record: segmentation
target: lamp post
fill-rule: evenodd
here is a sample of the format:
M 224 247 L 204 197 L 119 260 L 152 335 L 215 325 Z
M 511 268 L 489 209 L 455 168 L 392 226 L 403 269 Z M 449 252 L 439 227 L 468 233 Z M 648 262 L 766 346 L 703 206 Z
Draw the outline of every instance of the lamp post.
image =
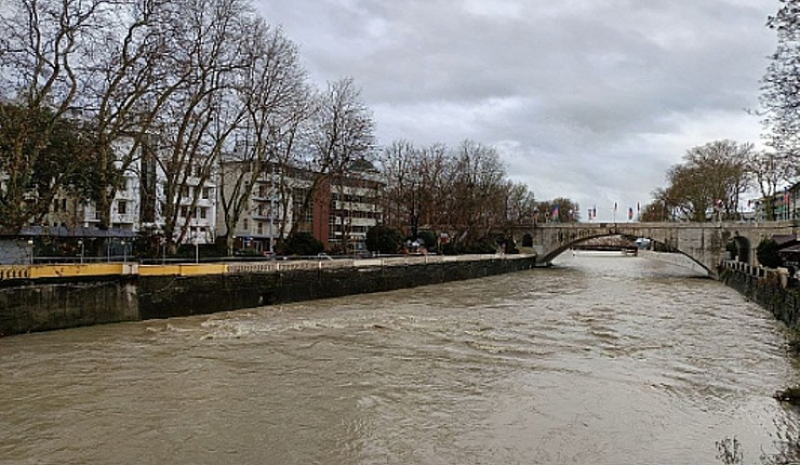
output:
M 121 243 L 123 250 L 123 263 L 126 263 L 127 259 L 127 252 L 126 241 L 122 239 Z
M 33 239 L 29 239 L 27 242 L 29 250 L 29 254 L 30 262 L 31 265 L 34 264 L 34 243 Z
M 273 230 L 274 226 L 273 227 L 274 221 L 274 198 L 271 191 L 270 194 L 270 217 L 269 222 L 270 220 L 269 229 L 269 252 L 272 253 L 274 252 L 274 234 Z
M 84 242 L 82 239 L 78 241 L 79 246 L 80 244 L 81 251 L 80 260 L 80 264 L 83 264 L 84 262 Z

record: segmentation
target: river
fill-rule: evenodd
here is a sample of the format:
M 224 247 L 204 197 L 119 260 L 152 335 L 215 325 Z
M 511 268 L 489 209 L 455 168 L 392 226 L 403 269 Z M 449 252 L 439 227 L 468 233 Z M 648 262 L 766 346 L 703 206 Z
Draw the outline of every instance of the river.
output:
M 774 391 L 798 381 L 798 365 L 787 353 L 785 329 L 766 312 L 727 287 L 677 267 L 634 257 L 563 256 L 553 268 L 393 292 L 246 310 L 206 316 L 110 325 L 0 338 L 0 464 L 718 464 L 716 441 L 736 436 L 747 464 L 760 462 L 759 455 L 780 450 L 780 437 L 798 424 L 798 414 L 772 399 Z

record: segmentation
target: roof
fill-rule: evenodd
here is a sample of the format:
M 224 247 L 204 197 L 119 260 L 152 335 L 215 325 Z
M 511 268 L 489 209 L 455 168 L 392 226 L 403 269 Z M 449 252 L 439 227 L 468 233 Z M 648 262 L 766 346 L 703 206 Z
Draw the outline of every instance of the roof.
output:
M 800 244 L 796 244 L 791 246 L 783 248 L 778 251 L 779 254 L 788 253 L 800 253 Z
M 794 235 L 772 235 L 772 239 L 777 245 L 781 246 L 790 244 L 797 241 L 797 237 Z

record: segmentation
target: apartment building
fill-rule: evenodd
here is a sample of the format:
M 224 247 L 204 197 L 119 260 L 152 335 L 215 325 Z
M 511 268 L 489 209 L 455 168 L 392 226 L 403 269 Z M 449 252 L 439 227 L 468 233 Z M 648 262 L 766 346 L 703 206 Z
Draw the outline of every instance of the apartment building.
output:
M 379 173 L 370 167 L 365 170 L 354 170 L 346 176 L 339 178 L 334 178 L 328 187 L 330 192 L 330 205 L 328 219 L 328 229 L 327 248 L 335 251 L 348 252 L 358 252 L 366 250 L 366 238 L 367 232 L 370 228 L 382 223 L 383 213 L 381 199 L 384 185 L 381 180 Z
M 759 222 L 793 220 L 800 218 L 800 183 L 796 183 L 777 193 L 773 197 L 756 199 L 753 203 L 754 215 L 754 220 Z M 772 216 L 767 215 L 767 205 L 771 203 Z
M 236 188 L 236 180 L 247 174 L 244 179 L 255 179 L 251 192 L 241 216 L 233 231 L 236 247 L 250 249 L 260 252 L 273 251 L 278 241 L 285 238 L 294 226 L 295 231 L 309 232 L 322 243 L 326 250 L 338 252 L 365 250 L 366 230 L 382 222 L 382 212 L 379 200 L 383 186 L 376 171 L 368 172 L 355 170 L 349 175 L 342 177 L 325 177 L 319 185 L 310 207 L 303 212 L 303 203 L 313 183 L 315 174 L 306 170 L 282 167 L 276 164 L 269 164 L 257 177 L 250 176 L 251 165 L 243 162 L 231 162 L 223 165 L 223 174 L 220 180 L 220 194 L 230 199 Z M 225 234 L 223 212 L 218 210 L 218 234 Z
M 279 164 L 270 164 L 263 168 L 261 173 L 254 174 L 252 162 L 233 161 L 222 164 L 219 180 L 219 194 L 231 203 L 235 203 L 237 192 L 250 192 L 249 198 L 244 199 L 244 206 L 237 223 L 233 227 L 232 233 L 235 238 L 235 248 L 240 249 L 248 249 L 260 252 L 273 252 L 278 241 L 287 236 L 295 219 L 295 212 L 299 211 L 297 205 L 305 189 L 310 188 L 310 180 L 299 171 L 293 169 L 289 172 L 283 173 Z M 224 216 L 225 212 L 221 208 L 217 210 L 217 234 L 222 235 L 227 234 Z
M 156 159 L 157 153 L 144 144 L 139 150 L 134 163 L 127 167 L 123 174 L 123 178 L 111 205 L 109 228 L 119 231 L 138 233 L 144 230 L 156 234 L 163 230 L 166 221 L 164 216 L 166 200 L 165 186 L 166 176 Z M 191 171 L 174 202 L 178 207 L 178 217 L 176 223 L 175 240 L 179 238 L 181 229 L 186 226 L 187 232 L 183 238 L 182 243 L 210 244 L 214 242 L 216 229 L 217 186 L 215 182 L 210 180 L 202 181 L 199 165 L 191 165 L 186 168 Z M 50 210 L 42 223 L 46 226 L 74 228 L 78 227 L 95 228 L 100 225 L 102 214 L 94 203 L 81 201 L 66 193 L 57 196 L 52 203 Z M 127 150 L 131 147 L 122 146 L 118 150 Z M 195 209 L 190 216 L 190 208 Z

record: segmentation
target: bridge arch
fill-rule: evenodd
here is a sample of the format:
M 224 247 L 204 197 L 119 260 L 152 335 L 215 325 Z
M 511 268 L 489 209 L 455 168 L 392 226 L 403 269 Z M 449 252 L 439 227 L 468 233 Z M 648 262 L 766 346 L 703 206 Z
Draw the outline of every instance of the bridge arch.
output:
M 746 237 L 740 236 L 733 236 L 726 246 L 726 251 L 728 251 L 732 260 L 746 263 L 750 263 L 750 258 L 752 251 L 752 246 L 750 242 Z
M 525 233 L 522 237 L 521 242 L 521 246 L 526 248 L 530 248 L 533 247 L 533 236 L 529 233 Z
M 555 258 L 577 245 L 581 243 L 586 242 L 592 239 L 607 237 L 621 236 L 632 241 L 638 237 L 623 234 L 606 232 L 607 233 L 586 237 L 578 238 L 570 242 L 565 243 L 552 251 L 537 261 L 541 263 L 545 263 L 549 265 Z M 660 244 L 671 253 L 677 253 L 686 257 L 704 269 L 710 275 L 714 275 L 714 270 L 709 269 L 705 264 L 683 251 L 671 248 L 668 244 L 661 242 L 653 238 L 647 238 L 654 242 Z

